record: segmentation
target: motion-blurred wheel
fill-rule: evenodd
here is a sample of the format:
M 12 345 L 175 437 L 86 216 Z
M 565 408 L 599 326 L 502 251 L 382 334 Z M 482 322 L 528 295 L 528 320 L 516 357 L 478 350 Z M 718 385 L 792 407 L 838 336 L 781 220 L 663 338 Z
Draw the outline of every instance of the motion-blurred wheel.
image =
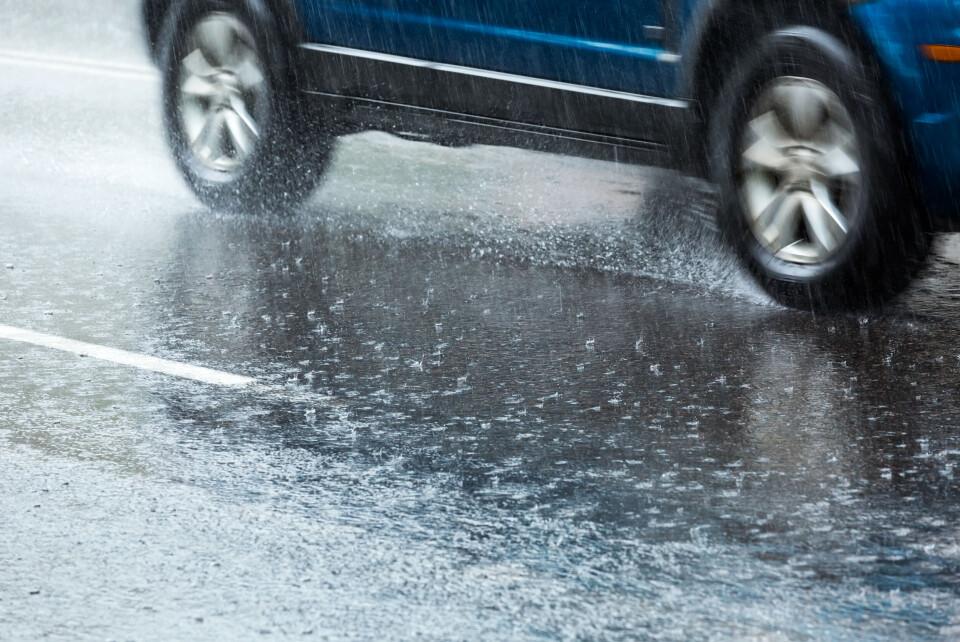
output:
M 187 0 L 172 8 L 162 38 L 163 103 L 166 133 L 180 171 L 200 199 L 212 208 L 256 210 L 280 208 L 296 204 L 308 196 L 321 173 L 330 143 L 318 123 L 312 122 L 298 101 L 286 51 L 282 47 L 271 13 L 257 2 L 226 2 L 218 0 Z
M 770 34 L 757 54 L 745 58 L 724 89 L 710 125 L 711 171 L 722 192 L 721 228 L 764 288 L 780 302 L 797 307 L 824 309 L 878 305 L 900 291 L 925 258 L 929 244 L 912 199 L 908 165 L 902 152 L 898 127 L 877 84 L 874 69 L 840 39 L 807 26 Z

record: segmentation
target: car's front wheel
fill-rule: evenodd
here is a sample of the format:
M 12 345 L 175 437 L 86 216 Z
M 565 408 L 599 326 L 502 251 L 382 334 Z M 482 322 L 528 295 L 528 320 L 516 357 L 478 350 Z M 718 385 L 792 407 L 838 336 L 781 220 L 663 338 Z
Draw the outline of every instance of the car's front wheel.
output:
M 711 171 L 721 190 L 720 226 L 763 287 L 777 300 L 793 307 L 832 309 L 879 305 L 901 290 L 925 258 L 929 239 L 920 225 L 909 181 L 909 167 L 903 160 L 898 129 L 870 66 L 840 39 L 811 27 L 799 27 L 770 34 L 756 53 L 745 58 L 724 89 L 710 123 Z
M 226 2 L 222 0 L 185 0 L 174 4 L 164 29 L 162 58 L 164 119 L 168 139 L 179 169 L 200 200 L 216 209 L 270 210 L 296 204 L 308 195 L 322 172 L 330 144 L 319 123 L 306 116 L 294 86 L 288 56 L 270 12 L 256 2 Z

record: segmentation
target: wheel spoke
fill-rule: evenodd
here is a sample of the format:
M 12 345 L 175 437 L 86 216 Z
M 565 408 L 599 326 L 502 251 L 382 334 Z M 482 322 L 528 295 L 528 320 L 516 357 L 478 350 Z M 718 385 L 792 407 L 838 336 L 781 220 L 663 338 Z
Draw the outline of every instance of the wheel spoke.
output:
M 748 125 L 756 139 L 743 153 L 743 159 L 753 165 L 769 171 L 778 172 L 784 168 L 789 160 L 788 156 L 784 153 L 783 148 L 788 142 L 778 121 L 775 114 L 771 111 L 751 121 Z
M 819 157 L 819 164 L 826 176 L 831 178 L 850 182 L 854 181 L 858 181 L 861 170 L 859 165 L 850 154 L 847 150 L 840 146 L 836 146 Z
M 821 134 L 824 148 L 829 148 L 835 146 L 841 147 L 850 151 L 856 148 L 856 137 L 852 130 L 852 125 L 849 121 L 849 116 L 841 112 L 839 113 L 831 113 L 831 117 L 829 123 L 821 130 Z M 843 108 L 835 106 L 833 111 L 836 112 Z
M 742 195 L 750 215 L 750 222 L 754 221 L 759 215 L 771 202 L 778 190 L 776 180 L 768 174 L 761 172 L 750 172 L 743 177 Z
M 190 102 L 185 102 L 182 107 L 181 118 L 184 130 L 191 145 L 195 144 L 208 122 L 210 117 L 207 109 L 194 100 Z
M 212 62 L 214 66 L 221 67 L 229 66 L 235 59 L 237 33 L 227 19 L 219 17 L 212 17 L 198 24 L 198 33 L 200 44 L 206 58 Z
M 782 202 L 765 235 L 773 247 L 779 249 L 797 241 L 800 213 L 799 201 L 795 193 L 789 193 Z
M 819 249 L 821 258 L 825 257 L 838 247 L 840 239 L 836 237 L 830 228 L 833 220 L 817 198 L 808 193 L 804 193 L 800 199 L 808 234 L 812 243 Z
M 241 86 L 244 91 L 248 91 L 258 86 L 265 80 L 258 60 L 255 53 L 246 45 L 242 45 L 238 61 L 233 69 Z
M 754 208 L 751 213 L 753 218 L 754 227 L 766 228 L 789 194 L 789 191 L 782 189 L 777 189 L 768 197 L 766 201 L 759 204 L 759 206 Z
M 215 83 L 200 75 L 190 74 L 184 81 L 181 87 L 183 94 L 197 97 L 208 98 L 219 93 L 219 89 Z
M 223 111 L 218 111 L 210 115 L 206 123 L 193 143 L 200 156 L 205 158 L 212 162 L 216 161 L 223 157 L 223 149 L 224 127 L 225 121 Z
M 248 154 L 252 151 L 256 140 L 256 135 L 247 125 L 237 112 L 231 109 L 227 109 L 224 113 L 224 117 L 231 142 L 235 150 Z
M 811 85 L 797 82 L 786 84 L 778 88 L 774 94 L 777 115 L 786 130 L 795 138 L 806 141 L 812 140 L 817 133 L 828 120 L 827 97 Z
M 230 96 L 230 107 L 253 137 L 257 138 L 261 135 L 256 122 L 250 114 L 244 101 L 239 96 Z
M 755 233 L 768 244 L 771 250 L 776 251 L 797 240 L 800 204 L 796 193 L 792 191 L 779 190 L 771 199 L 756 218 L 754 225 Z
M 183 66 L 194 75 L 204 77 L 212 76 L 216 70 L 207 59 L 201 49 L 199 48 L 193 50 L 190 54 L 183 59 Z
M 828 217 L 831 224 L 842 237 L 845 237 L 849 230 L 848 222 L 846 218 L 838 209 L 834 204 L 828 189 L 822 183 L 816 182 L 812 182 L 811 187 L 812 195 Z

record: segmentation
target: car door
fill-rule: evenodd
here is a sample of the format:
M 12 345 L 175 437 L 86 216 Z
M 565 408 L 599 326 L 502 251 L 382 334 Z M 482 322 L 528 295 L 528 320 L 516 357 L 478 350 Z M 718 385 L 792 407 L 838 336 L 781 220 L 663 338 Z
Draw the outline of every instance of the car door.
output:
M 308 0 L 305 13 L 309 38 L 314 42 L 541 79 L 633 93 L 660 96 L 669 95 L 675 86 L 677 56 L 668 51 L 670 5 L 677 0 L 432 0 Z

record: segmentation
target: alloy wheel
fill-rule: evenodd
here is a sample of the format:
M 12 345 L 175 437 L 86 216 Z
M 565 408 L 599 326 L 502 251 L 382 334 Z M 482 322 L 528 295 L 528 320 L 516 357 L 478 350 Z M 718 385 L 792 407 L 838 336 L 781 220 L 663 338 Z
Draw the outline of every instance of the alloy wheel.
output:
M 202 164 L 215 171 L 228 172 L 235 170 L 253 153 L 261 136 L 262 116 L 268 100 L 264 67 L 249 29 L 233 15 L 214 11 L 199 20 L 187 37 L 186 55 L 182 58 L 179 82 L 179 111 L 181 128 L 191 151 Z
M 763 248 L 779 259 L 791 263 L 808 265 L 823 263 L 840 249 L 850 233 L 862 191 L 860 150 L 851 117 L 838 95 L 823 84 L 810 78 L 783 76 L 773 80 L 763 88 L 750 113 L 741 138 L 739 189 L 749 229 Z

